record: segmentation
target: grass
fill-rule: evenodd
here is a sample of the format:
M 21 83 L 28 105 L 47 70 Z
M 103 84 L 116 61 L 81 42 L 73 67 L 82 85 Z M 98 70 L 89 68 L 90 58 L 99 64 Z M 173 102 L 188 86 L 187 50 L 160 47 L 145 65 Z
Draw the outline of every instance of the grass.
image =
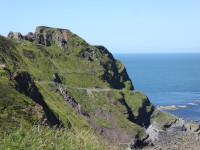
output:
M 22 94 L 21 94 L 12 87 L 12 82 L 8 80 L 9 79 L 5 76 L 0 76 L 0 121 L 0 129 L 12 130 L 20 126 L 18 125 L 23 122 L 28 126 L 29 126 L 34 123 L 38 123 L 37 119 L 37 115 L 34 112 L 36 103 L 34 102 L 29 98 Z M 40 112 L 43 113 L 45 112 Z
M 156 124 L 156 127 L 159 129 L 164 129 L 164 125 L 165 126 L 172 124 L 177 118 L 176 116 L 169 114 L 167 114 L 157 109 L 156 109 L 152 115 L 151 118 L 151 123 Z
M 102 119 L 98 117 L 94 117 L 94 119 L 95 123 L 101 127 L 107 128 L 111 128 L 112 125 L 108 120 Z
M 125 133 L 130 133 L 134 135 L 140 134 L 138 135 L 142 136 L 145 135 L 145 131 L 139 126 L 129 121 L 123 113 L 125 111 L 127 111 L 125 106 L 120 103 L 119 100 L 121 95 L 119 93 L 123 91 L 121 90 L 110 90 L 109 92 L 105 91 L 92 91 L 93 98 L 89 96 L 86 90 L 81 90 L 77 89 L 67 88 L 67 89 L 72 96 L 82 107 L 85 111 L 89 113 L 94 120 L 99 126 L 109 128 L 112 126 L 111 120 L 107 120 L 104 115 L 106 115 L 116 122 L 121 131 Z M 114 98 L 117 103 L 117 105 L 116 106 L 111 104 L 107 98 L 107 94 Z M 101 111 L 105 114 L 101 116 L 96 116 L 95 113 Z
M 79 129 L 85 129 L 89 131 L 93 132 L 93 131 L 90 125 L 85 118 L 77 113 L 69 104 L 67 101 L 64 101 L 63 97 L 60 96 L 59 93 L 55 93 L 54 89 L 53 91 L 49 90 L 49 84 L 45 83 L 37 83 L 39 90 L 43 96 L 45 101 L 50 108 L 52 110 L 53 110 L 56 115 L 61 119 L 63 123 L 66 128 L 70 126 L 70 127 L 78 130 Z M 55 86 L 54 87 L 55 89 Z
M 20 124 L 29 127 L 35 124 L 39 124 L 36 113 L 31 113 L 31 110 L 34 110 L 36 104 L 29 98 L 14 89 L 15 82 L 12 78 L 13 72 L 29 72 L 32 81 L 41 81 L 35 83 L 45 102 L 51 110 L 61 120 L 65 127 L 66 131 L 60 131 L 41 127 L 42 129 L 35 127 L 29 129 L 22 127 L 14 132 L 3 133 L 1 145 L 9 149 L 9 143 L 11 147 L 10 149 L 33 149 L 38 146 L 41 149 L 63 149 L 63 145 L 69 149 L 100 149 L 105 147 L 98 147 L 98 142 L 93 141 L 94 130 L 86 118 L 75 111 L 68 102 L 64 100 L 53 83 L 53 74 L 57 73 L 62 82 L 62 86 L 66 88 L 70 95 L 79 103 L 83 110 L 87 112 L 92 120 L 100 127 L 112 130 L 114 127 L 122 133 L 130 134 L 134 137 L 138 136 L 144 136 L 145 132 L 143 128 L 127 119 L 127 107 L 119 100 L 123 98 L 121 93 L 124 93 L 125 101 L 130 108 L 135 117 L 139 116 L 141 107 L 148 113 L 152 110 L 152 104 L 146 105 L 148 100 L 145 94 L 132 91 L 132 84 L 128 76 L 125 71 L 125 67 L 119 60 L 114 60 L 112 55 L 106 49 L 102 50 L 97 47 L 90 45 L 81 38 L 67 30 L 68 41 L 67 42 L 68 47 L 64 53 L 53 41 L 53 39 L 49 39 L 51 46 L 46 46 L 33 42 L 22 40 L 17 43 L 0 36 L 0 61 L 6 64 L 6 68 L 0 68 L 0 127 L 3 129 L 6 125 L 10 128 L 19 128 Z M 91 87 L 110 88 L 113 90 L 107 91 L 89 91 L 82 89 L 71 88 L 68 86 L 81 87 Z M 48 33 L 50 38 L 52 33 L 61 34 L 59 29 L 40 27 L 44 29 L 41 34 Z M 162 113 L 157 121 L 162 123 Z M 90 59 L 82 57 L 88 55 Z M 80 137 L 79 131 L 84 136 Z M 53 140 L 56 144 L 51 145 Z M 90 144 L 89 137 L 92 136 Z M 73 146 L 68 148 L 67 145 Z M 52 88 L 50 90 L 50 83 Z M 76 142 L 76 135 L 78 138 Z
M 125 98 L 128 105 L 131 109 L 135 117 L 137 117 L 139 114 L 139 110 L 142 108 L 146 109 L 146 111 L 148 114 L 151 110 L 153 106 L 149 101 L 149 103 L 149 105 L 145 105 L 145 102 L 150 100 L 148 100 L 148 99 L 146 95 L 146 94 L 139 92 L 131 91 L 127 90 L 123 90 L 124 94 L 125 94 Z
M 0 136 L 0 149 L 3 150 L 19 150 L 23 149 L 36 150 L 115 150 L 120 149 L 116 146 L 111 146 L 109 145 L 104 141 L 93 134 L 84 130 L 83 129 L 80 133 L 74 130 L 63 130 L 49 129 L 45 127 L 41 126 L 34 126 L 30 128 L 26 128 L 22 126 L 17 130 L 14 132 L 10 133 L 2 132 Z

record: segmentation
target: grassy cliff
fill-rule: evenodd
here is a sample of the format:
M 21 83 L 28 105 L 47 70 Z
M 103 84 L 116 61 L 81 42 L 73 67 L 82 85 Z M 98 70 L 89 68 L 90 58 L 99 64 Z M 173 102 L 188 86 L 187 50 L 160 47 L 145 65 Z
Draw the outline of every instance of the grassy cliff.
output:
M 146 136 L 143 127 L 147 127 L 150 123 L 150 116 L 154 110 L 153 106 L 144 93 L 135 92 L 133 85 L 126 71 L 125 67 L 120 61 L 115 59 L 109 51 L 103 46 L 92 46 L 75 34 L 68 30 L 41 26 L 36 28 L 36 32 L 23 36 L 19 33 L 9 33 L 8 38 L 0 36 L 0 126 L 3 137 L 1 136 L 3 142 L 0 143 L 0 147 L 6 148 L 6 136 L 10 136 L 9 142 L 12 142 L 12 138 L 21 139 L 25 144 L 33 130 L 26 130 L 35 125 L 61 128 L 72 132 L 86 132 L 93 137 L 101 137 L 105 140 L 115 145 L 126 145 L 132 147 Z M 89 148 L 86 145 L 85 149 L 106 149 L 104 146 L 96 148 L 94 144 L 89 144 Z M 56 139 L 58 134 L 62 134 L 62 132 L 51 129 L 48 134 L 54 134 Z M 68 140 L 72 134 L 64 134 L 64 139 Z M 42 138 L 33 134 L 33 138 Z M 77 139 L 87 143 L 85 139 Z M 23 129 L 24 136 L 20 135 Z M 83 146 L 77 149 L 84 149 Z M 49 141 L 54 141 L 54 139 L 49 139 Z M 76 143 L 73 148 L 76 149 Z

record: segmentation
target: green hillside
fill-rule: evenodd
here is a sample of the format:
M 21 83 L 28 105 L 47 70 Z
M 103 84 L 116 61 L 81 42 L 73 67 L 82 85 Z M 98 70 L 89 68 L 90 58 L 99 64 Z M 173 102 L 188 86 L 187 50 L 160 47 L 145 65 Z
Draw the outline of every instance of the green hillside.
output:
M 34 148 L 30 141 L 30 137 L 35 142 L 42 140 L 43 136 L 50 142 L 57 142 L 55 147 L 48 148 L 44 143 L 43 149 L 63 149 L 64 146 L 66 149 L 115 149 L 106 144 L 106 141 L 113 145 L 127 145 L 130 147 L 134 147 L 145 138 L 146 134 L 144 128 L 149 126 L 150 122 L 150 117 L 154 110 L 154 108 L 144 93 L 136 92 L 123 64 L 118 60 L 114 59 L 111 53 L 103 46 L 94 46 L 89 44 L 77 35 L 66 29 L 60 29 L 41 26 L 36 28 L 36 32 L 23 36 L 19 33 L 9 33 L 8 38 L 0 36 L 0 129 L 1 135 L 0 149 L 10 148 L 8 144 L 6 145 L 6 140 L 11 143 L 21 141 L 26 145 L 12 145 L 12 149 Z M 86 132 L 92 140 L 89 142 L 88 138 L 80 138 L 76 140 L 76 136 L 72 136 L 74 131 L 78 137 L 82 135 L 78 133 L 84 133 L 83 137 L 86 137 Z M 58 134 L 64 137 L 62 140 L 68 142 L 69 148 L 64 143 L 60 142 L 61 146 L 57 140 Z M 38 136 L 35 133 L 35 126 L 41 126 L 42 129 Z M 76 146 L 79 141 L 86 143 L 86 147 Z M 48 133 L 54 135 L 50 140 L 48 137 Z M 76 143 L 69 143 L 70 138 Z M 66 130 L 62 132 L 56 129 Z M 7 136 L 11 137 L 8 141 Z M 49 132 L 45 133 L 46 129 Z M 64 132 L 69 131 L 69 134 Z

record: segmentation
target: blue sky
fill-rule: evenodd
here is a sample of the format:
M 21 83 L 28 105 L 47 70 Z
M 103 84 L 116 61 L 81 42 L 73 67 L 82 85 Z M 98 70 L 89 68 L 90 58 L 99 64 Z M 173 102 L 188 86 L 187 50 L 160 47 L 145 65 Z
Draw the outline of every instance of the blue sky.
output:
M 42 25 L 61 28 L 66 28 L 79 35 L 91 44 L 98 44 L 106 46 L 112 53 L 150 53 L 157 52 L 161 53 L 182 52 L 200 52 L 200 0 L 122 0 L 53 0 L 6 0 L 0 0 L 1 3 L 0 8 L 1 23 L 0 34 L 6 36 L 10 31 L 19 32 L 23 34 L 30 32 L 34 32 L 36 26 Z

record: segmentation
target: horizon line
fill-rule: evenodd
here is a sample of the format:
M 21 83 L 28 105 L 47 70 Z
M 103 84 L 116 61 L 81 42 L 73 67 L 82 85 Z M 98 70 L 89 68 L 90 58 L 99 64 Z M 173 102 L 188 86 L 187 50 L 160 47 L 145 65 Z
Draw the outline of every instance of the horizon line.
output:
M 111 52 L 114 54 L 190 54 L 188 53 L 196 54 L 196 53 L 200 54 L 200 52 Z

